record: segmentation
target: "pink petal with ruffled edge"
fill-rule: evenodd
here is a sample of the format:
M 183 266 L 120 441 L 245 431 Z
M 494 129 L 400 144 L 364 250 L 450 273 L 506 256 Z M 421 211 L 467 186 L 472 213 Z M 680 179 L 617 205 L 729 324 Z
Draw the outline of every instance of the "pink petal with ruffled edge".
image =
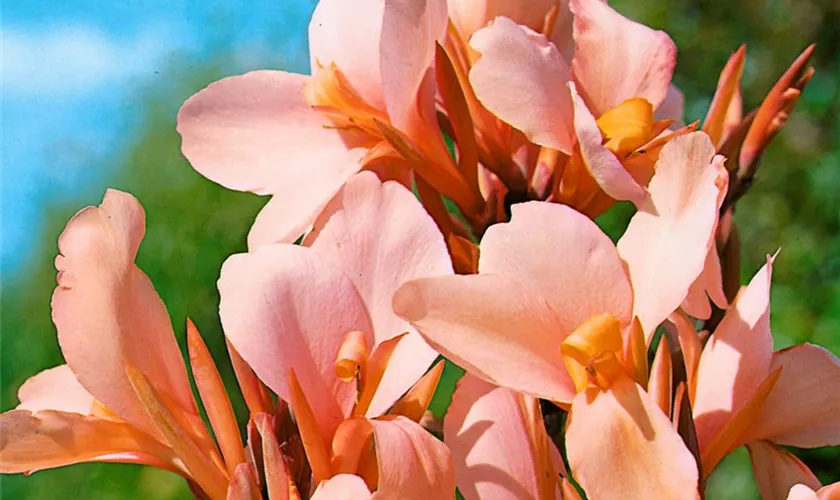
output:
M 802 484 L 815 489 L 819 489 L 821 484 L 805 464 L 792 454 L 765 441 L 753 441 L 747 445 L 755 478 L 763 499 L 784 499 L 792 487 L 797 484 Z
M 381 415 L 389 407 L 423 375 L 437 356 L 437 352 L 430 348 L 406 321 L 394 314 L 392 307 L 392 295 L 403 283 L 416 278 L 453 274 L 450 258 L 442 236 L 435 223 L 410 191 L 396 182 L 381 183 L 375 174 L 364 172 L 352 177 L 316 224 L 316 230 L 307 237 L 306 244 L 341 270 L 355 285 L 371 317 L 375 345 L 406 332 L 411 332 L 402 339 L 392 356 L 368 411 L 369 416 Z
M 543 28 L 546 15 L 558 0 L 448 0 L 447 4 L 450 18 L 458 31 L 465 39 L 469 40 L 472 34 L 500 16 L 508 18 L 517 24 L 525 26 L 537 32 Z M 562 6 L 558 18 L 564 18 L 570 14 L 566 5 L 565 17 Z
M 756 421 L 747 431 L 753 439 L 768 439 L 780 444 L 806 448 L 840 445 L 840 391 L 840 360 L 825 348 L 810 344 L 801 344 L 773 353 L 770 368 L 771 372 L 781 367 L 781 373 L 777 382 L 768 396 Z
M 547 302 L 528 288 L 507 277 L 495 275 L 472 275 L 420 279 L 404 284 L 394 296 L 394 311 L 413 325 L 430 345 L 472 374 L 497 385 L 522 391 L 533 396 L 558 401 L 570 401 L 574 394 L 574 388 L 561 356 L 560 345 L 566 334 L 564 327 Z
M 359 171 L 364 150 L 355 146 L 354 138 L 331 127 L 329 121 L 313 110 L 304 99 L 303 88 L 309 77 L 280 71 L 258 71 L 216 81 L 189 99 L 182 107 L 178 116 L 178 130 L 182 137 L 182 152 L 198 172 L 215 182 L 232 189 L 276 196 L 259 215 L 251 236 L 251 246 L 278 241 L 292 242 L 311 224 L 318 212 L 337 191 L 346 179 Z
M 600 0 L 571 0 L 570 7 L 574 14 L 574 30 L 575 52 L 572 64 L 574 77 L 595 116 L 599 116 L 630 98 L 639 97 L 647 99 L 656 109 L 666 97 L 676 61 L 676 47 L 668 35 L 627 19 Z
M 613 243 L 589 218 L 566 206 L 541 202 L 530 202 L 511 206 L 512 215 L 509 223 L 492 225 L 482 239 L 479 269 L 482 274 L 499 274 L 515 280 L 546 300 L 559 317 L 567 334 L 593 315 L 609 312 L 625 325 L 630 323 L 633 305 L 633 296 L 629 280 Z
M 450 406 L 444 419 L 444 441 L 451 450 L 454 459 L 459 490 L 466 500 L 482 499 L 531 498 L 541 498 L 538 477 L 544 472 L 538 470 L 536 453 L 531 440 L 526 416 L 523 412 L 523 399 L 527 397 L 512 390 L 498 387 L 467 374 L 459 381 Z M 555 477 L 557 471 L 546 471 Z
M 772 339 L 770 331 L 769 316 L 770 285 L 773 259 L 768 258 L 767 264 L 755 275 L 750 283 L 736 298 L 704 348 L 698 365 L 695 397 L 693 409 L 698 439 L 701 451 L 708 445 L 730 417 L 746 403 L 770 372 L 772 349 Z
M 448 448 L 440 441 L 418 424 L 403 417 L 370 420 L 373 429 L 379 476 L 378 487 L 372 498 L 384 500 L 398 498 L 408 500 L 421 500 L 453 498 L 455 490 L 455 468 Z
M 703 270 L 713 238 L 718 216 L 718 197 L 726 188 L 727 174 L 721 157 L 716 157 L 714 147 L 706 134 L 698 132 L 685 135 L 672 140 L 664 147 L 656 164 L 656 172 L 649 185 L 650 196 L 635 214 L 618 244 L 618 252 L 627 265 L 635 296 L 634 310 L 649 340 L 657 326 L 683 302 L 691 286 Z
M 261 380 L 286 401 L 290 401 L 288 378 L 290 368 L 294 370 L 325 438 L 329 443 L 336 428 L 352 408 L 356 391 L 355 384 L 340 381 L 335 373 L 336 355 L 348 332 L 357 330 L 368 334 L 367 343 L 372 344 L 372 327 L 363 302 L 352 282 L 341 272 L 310 249 L 288 244 L 267 245 L 252 253 L 233 255 L 223 265 L 219 281 L 221 321 L 228 339 Z
M 502 17 L 495 20 L 490 26 L 475 33 L 470 42 L 472 47 L 483 55 L 470 71 L 469 79 L 478 98 L 486 108 L 502 120 L 523 132 L 531 141 L 570 154 L 575 142 L 572 127 L 572 100 L 565 85 L 570 79 L 569 69 L 556 47 L 543 36 L 517 25 L 509 19 Z
M 101 206 L 85 208 L 73 217 L 59 239 L 59 255 L 56 260 L 58 286 L 52 297 L 52 315 L 64 357 L 81 385 L 110 410 L 153 436 L 160 436 L 128 380 L 125 372 L 126 364 L 130 364 L 147 376 L 159 391 L 174 399 L 183 409 L 196 411 L 183 360 L 164 305 L 147 276 L 133 262 L 145 230 L 145 215 L 138 201 L 130 194 L 108 189 Z
M 366 500 L 371 498 L 371 494 L 362 478 L 358 476 L 349 474 L 340 474 L 320 483 L 310 500 Z
M 567 424 L 566 445 L 571 473 L 577 480 L 589 498 L 660 499 L 682 499 L 693 500 L 697 498 L 698 473 L 694 457 L 686 447 L 670 421 L 640 387 L 626 376 L 622 376 L 605 392 L 593 387 L 577 395 L 572 405 L 571 421 Z
M 42 410 L 54 410 L 89 415 L 93 407 L 94 398 L 79 382 L 68 365 L 62 365 L 43 371 L 28 379 L 18 390 L 18 398 L 21 402 L 15 409 L 34 412 Z

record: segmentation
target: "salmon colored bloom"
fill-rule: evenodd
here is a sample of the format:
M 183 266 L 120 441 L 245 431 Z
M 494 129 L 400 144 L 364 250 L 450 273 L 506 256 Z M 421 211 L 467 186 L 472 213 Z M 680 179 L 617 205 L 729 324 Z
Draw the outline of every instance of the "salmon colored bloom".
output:
M 691 323 L 684 317 L 674 317 L 684 358 L 703 477 L 708 476 L 723 457 L 739 446 L 747 445 L 762 498 L 784 498 L 792 486 L 799 482 L 818 489 L 819 482 L 803 463 L 779 445 L 809 448 L 840 445 L 840 396 L 835 389 L 840 383 L 840 360 L 823 348 L 807 343 L 773 352 L 770 324 L 770 282 L 772 258 L 738 295 L 701 351 L 701 342 Z
M 383 183 L 371 172 L 363 172 L 350 179 L 321 215 L 302 246 L 287 244 L 263 245 L 252 252 L 232 256 L 224 264 L 219 282 L 221 319 L 228 339 L 258 375 L 294 412 L 316 485 L 344 474 L 358 475 L 379 496 L 422 499 L 451 497 L 454 493 L 454 473 L 447 448 L 416 423 L 423 416 L 443 367 L 439 366 L 423 376 L 437 356 L 414 329 L 391 311 L 391 295 L 404 281 L 430 276 L 444 276 L 453 272 L 441 233 L 410 191 L 394 181 Z
M 412 170 L 437 192 L 446 195 L 468 213 L 481 213 L 484 204 L 476 185 L 469 185 L 449 154 L 438 125 L 435 104 L 434 64 L 436 42 L 444 37 L 447 20 L 445 1 L 369 0 L 349 2 L 342 0 L 321 0 L 317 6 L 309 27 L 312 76 L 276 71 L 258 71 L 217 81 L 185 102 L 178 116 L 178 129 L 183 138 L 182 151 L 196 169 L 210 179 L 232 189 L 273 196 L 257 218 L 249 237 L 249 245 L 295 241 L 311 224 L 348 178 L 363 168 L 381 171 L 384 177 L 395 177 L 410 185 Z
M 664 147 L 649 187 L 651 197 L 632 220 L 617 248 L 589 218 L 567 207 L 537 202 L 514 205 L 511 222 L 490 227 L 482 240 L 478 275 L 419 279 L 403 285 L 394 297 L 394 311 L 411 322 L 431 345 L 474 375 L 492 383 L 571 407 L 571 422 L 565 435 L 572 473 L 587 493 L 597 496 L 659 494 L 669 498 L 696 496 L 697 472 L 693 458 L 667 418 L 639 385 L 647 383 L 646 341 L 658 325 L 678 307 L 702 269 L 716 223 L 718 199 L 727 182 L 721 161 L 705 133 L 694 133 L 675 139 Z M 611 474 L 620 479 L 609 483 L 601 479 Z M 654 484 L 645 477 L 666 478 Z
M 834 500 L 840 497 L 840 483 L 834 483 L 821 488 L 816 491 L 804 484 L 797 484 L 791 488 L 786 500 Z
M 82 462 L 118 462 L 146 464 L 184 475 L 194 490 L 212 499 L 225 499 L 231 472 L 245 459 L 237 425 L 219 374 L 193 324 L 187 326 L 193 373 L 222 452 L 221 456 L 200 416 L 165 306 L 146 275 L 133 263 L 145 231 L 145 213 L 135 198 L 128 194 L 109 189 L 101 205 L 84 209 L 74 216 L 59 239 L 58 284 L 52 299 L 52 315 L 66 364 L 42 372 L 29 379 L 19 390 L 20 406 L 0 416 L 3 443 L 0 447 L 0 470 L 4 473 L 26 473 Z

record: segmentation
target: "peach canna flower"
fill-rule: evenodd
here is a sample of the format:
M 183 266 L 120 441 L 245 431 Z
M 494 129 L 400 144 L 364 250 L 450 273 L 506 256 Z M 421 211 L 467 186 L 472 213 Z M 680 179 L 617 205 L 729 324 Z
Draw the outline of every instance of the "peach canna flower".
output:
M 232 189 L 273 196 L 257 218 L 249 236 L 250 247 L 273 242 L 293 242 L 311 225 L 321 210 L 351 176 L 363 168 L 382 170 L 385 177 L 395 176 L 408 185 L 412 170 L 436 191 L 449 197 L 467 213 L 481 212 L 484 205 L 476 184 L 469 185 L 449 154 L 437 123 L 435 104 L 434 64 L 436 42 L 444 37 L 447 19 L 445 1 L 369 0 L 360 1 L 322 0 L 316 7 L 309 29 L 312 76 L 276 71 L 258 71 L 217 81 L 185 102 L 178 116 L 178 129 L 183 139 L 182 152 L 197 170 L 210 179 Z
M 747 445 L 763 498 L 785 498 L 793 484 L 801 483 L 818 488 L 819 482 L 803 463 L 778 445 L 810 448 L 840 444 L 840 421 L 836 418 L 840 407 L 840 397 L 834 389 L 840 382 L 840 360 L 823 348 L 807 343 L 773 352 L 769 313 L 772 258 L 740 292 L 701 351 L 701 340 L 686 317 L 674 317 L 685 361 L 688 387 L 701 462 L 701 476 L 707 477 L 723 457 L 737 447 Z
M 670 85 L 677 50 L 668 36 L 627 19 L 599 0 L 571 0 L 569 5 L 573 18 L 573 54 L 570 64 L 558 46 L 545 36 L 504 17 L 497 18 L 491 25 L 476 32 L 470 40 L 471 47 L 482 55 L 470 70 L 469 80 L 479 101 L 498 118 L 519 130 L 546 153 L 532 168 L 548 170 L 540 175 L 529 171 L 528 178 L 553 177 L 553 200 L 574 206 L 593 216 L 608 208 L 614 199 L 642 203 L 646 195 L 644 187 L 652 174 L 652 164 L 667 135 L 654 141 L 674 120 L 657 120 L 653 112 L 664 103 L 663 110 L 671 110 L 680 93 Z
M 145 215 L 138 201 L 129 194 L 109 189 L 100 207 L 88 207 L 73 217 L 59 239 L 58 284 L 52 299 L 53 318 L 66 364 L 42 372 L 29 379 L 19 390 L 20 406 L 0 415 L 3 443 L 0 447 L 0 470 L 4 473 L 25 473 L 82 462 L 120 462 L 146 464 L 175 472 L 187 478 L 194 490 L 211 499 L 224 499 L 232 470 L 245 459 L 237 425 L 219 374 L 195 327 L 189 322 L 187 331 L 191 363 L 196 382 L 222 453 L 212 440 L 198 411 L 166 309 L 146 275 L 133 263 L 145 230 Z
M 653 493 L 644 477 L 668 477 L 658 494 L 696 495 L 697 473 L 693 458 L 674 431 L 669 420 L 639 386 L 647 383 L 646 343 L 655 328 L 680 305 L 701 270 L 712 241 L 720 192 L 725 189 L 725 172 L 706 134 L 694 133 L 675 139 L 664 147 L 651 183 L 649 202 L 635 215 L 617 248 L 589 218 L 567 207 L 537 202 L 514 205 L 511 222 L 490 227 L 482 240 L 478 276 L 458 276 L 413 280 L 399 289 L 394 299 L 394 310 L 412 323 L 430 344 L 474 375 L 492 383 L 572 407 L 567 442 L 572 472 L 588 494 L 600 496 Z M 602 479 L 610 466 L 627 473 L 617 475 L 624 480 L 606 484 Z
M 265 245 L 250 253 L 231 256 L 223 266 L 219 286 L 221 298 L 220 316 L 229 340 L 254 372 L 293 409 L 315 480 L 313 486 L 346 473 L 363 477 L 368 488 L 380 496 L 393 493 L 402 498 L 443 498 L 454 494 L 454 473 L 447 448 L 418 425 L 440 376 L 442 364 L 424 375 L 437 356 L 410 325 L 391 311 L 391 295 L 403 282 L 421 277 L 449 275 L 452 269 L 443 239 L 435 224 L 410 191 L 392 180 L 383 184 L 372 172 L 363 172 L 350 179 L 317 220 L 302 246 L 286 244 Z
M 840 497 L 840 483 L 834 483 L 821 488 L 816 491 L 805 484 L 796 484 L 791 488 L 787 497 L 787 500 L 834 500 Z

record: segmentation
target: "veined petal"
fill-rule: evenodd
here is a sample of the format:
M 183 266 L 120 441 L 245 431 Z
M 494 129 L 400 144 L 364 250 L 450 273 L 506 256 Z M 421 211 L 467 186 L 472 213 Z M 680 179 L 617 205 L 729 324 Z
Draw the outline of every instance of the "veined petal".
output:
M 773 261 L 768 258 L 768 262 L 753 278 L 749 285 L 742 291 L 731 305 L 701 354 L 696 375 L 696 389 L 693 408 L 700 447 L 703 451 L 731 417 L 748 402 L 770 372 L 772 351 L 772 341 L 769 322 L 770 281 Z
M 293 368 L 325 438 L 330 439 L 335 429 L 352 408 L 356 390 L 353 384 L 339 381 L 334 369 L 337 353 L 348 332 L 359 331 L 370 334 L 372 327 L 363 302 L 356 289 L 346 276 L 310 249 L 293 245 L 280 244 L 261 247 L 254 252 L 231 256 L 223 266 L 219 283 L 220 297 L 220 317 L 229 340 L 258 376 L 282 399 L 289 402 L 288 372 Z
M 185 410 L 197 413 L 182 357 L 165 307 L 149 279 L 133 262 L 145 230 L 145 215 L 138 201 L 130 194 L 108 189 L 101 206 L 85 208 L 73 217 L 59 239 L 59 255 L 56 260 L 58 286 L 52 297 L 52 316 L 64 356 L 80 384 L 111 411 L 155 437 L 159 435 L 135 394 L 125 374 L 126 362 L 147 375 L 157 390 L 172 398 Z
M 613 243 L 589 218 L 566 206 L 541 202 L 530 202 L 511 206 L 512 215 L 509 223 L 492 225 L 482 238 L 479 269 L 482 274 L 496 274 L 508 277 L 529 288 L 531 292 L 544 298 L 556 312 L 565 329 L 555 331 L 554 337 L 570 332 L 593 315 L 609 312 L 625 326 L 630 324 L 633 305 L 633 298 L 629 280 Z
M 309 25 L 309 48 L 312 70 L 334 63 L 369 105 L 381 110 L 385 110 L 385 101 L 382 89 L 382 79 L 380 75 L 380 42 L 385 3 L 383 0 L 358 0 L 351 2 L 340 0 L 321 0 L 317 4 Z
M 23 410 L 13 410 L 0 415 L 0 473 L 27 473 L 84 462 L 121 462 L 147 464 L 187 475 L 185 471 L 177 468 L 175 462 L 177 458 L 170 448 L 128 423 L 67 412 L 46 410 L 33 413 Z
M 470 81 L 478 98 L 485 107 L 502 120 L 520 130 L 533 142 L 570 154 L 574 144 L 572 124 L 572 100 L 565 85 L 570 79 L 569 68 L 555 46 L 543 36 L 517 24 L 504 16 L 494 20 L 491 25 L 476 32 L 470 42 L 472 47 L 483 55 L 470 72 Z
M 656 327 L 683 302 L 692 284 L 702 272 L 713 237 L 717 221 L 718 196 L 726 189 L 727 176 L 722 157 L 714 157 L 714 147 L 704 133 L 691 133 L 674 139 L 663 148 L 656 166 L 656 172 L 649 185 L 650 196 L 632 219 L 617 246 L 620 255 L 627 265 L 635 296 L 634 313 L 638 317 L 649 340 Z
M 395 498 L 410 500 L 421 500 L 454 498 L 455 486 L 455 469 L 448 447 L 416 423 L 403 417 L 386 418 L 371 420 L 374 432 L 374 438 L 379 474 L 378 487 L 372 498 L 385 500 Z
M 42 410 L 52 410 L 90 415 L 94 402 L 94 398 L 79 382 L 69 366 L 65 364 L 41 372 L 28 379 L 18 390 L 18 398 L 21 403 L 14 409 L 35 412 Z
M 500 388 L 468 374 L 459 380 L 449 408 L 444 419 L 444 441 L 451 450 L 454 459 L 459 490 L 466 500 L 484 499 L 529 498 L 538 499 L 543 497 L 539 488 L 542 474 L 550 474 L 552 487 L 556 485 L 557 471 L 541 471 L 538 467 L 538 451 L 534 447 L 527 417 L 523 412 L 523 399 L 528 397 L 510 389 Z
M 500 386 L 522 391 L 533 396 L 556 401 L 570 401 L 574 393 L 574 387 L 564 367 L 560 345 L 566 333 L 556 314 L 544 300 L 512 279 L 496 275 L 472 275 L 422 279 L 409 282 L 401 287 L 394 296 L 394 311 L 413 325 L 430 345 L 474 375 Z
M 409 190 L 395 182 L 381 183 L 375 174 L 364 172 L 349 180 L 345 187 L 318 220 L 315 231 L 307 237 L 306 244 L 344 273 L 354 284 L 370 315 L 373 328 L 373 349 L 383 341 L 409 331 L 393 354 L 368 412 L 372 416 L 380 415 L 421 377 L 437 356 L 408 323 L 393 312 L 391 298 L 400 285 L 412 279 L 452 274 L 452 266 L 443 237 L 434 222 Z
M 443 39 L 448 21 L 446 0 L 384 0 L 384 8 L 379 46 L 379 68 L 382 79 L 381 83 L 386 107 L 392 123 L 395 127 L 411 135 L 413 130 L 417 130 L 416 120 L 427 111 L 418 109 L 417 102 L 433 106 L 434 86 L 423 85 L 435 57 L 436 42 Z M 425 97 L 419 95 L 422 91 L 428 93 Z M 354 32 L 350 38 L 358 35 Z
M 753 470 L 762 499 L 769 500 L 784 500 L 793 486 L 797 484 L 802 484 L 814 489 L 819 489 L 821 485 L 819 481 L 803 462 L 790 453 L 766 441 L 754 441 L 747 444 Z
M 358 476 L 349 474 L 339 474 L 326 481 L 321 482 L 313 495 L 311 500 L 366 500 L 371 498 L 371 494 L 362 478 Z
M 581 88 L 581 92 L 597 116 L 633 97 L 640 97 L 650 101 L 655 109 L 666 97 L 676 61 L 676 47 L 668 35 L 627 19 L 600 0 L 570 0 L 570 7 L 574 15 L 574 30 L 575 52 L 572 64 L 574 76 Z
M 770 370 L 782 369 L 779 379 L 764 404 L 757 420 L 749 429 L 749 435 L 754 439 L 768 439 L 780 444 L 806 448 L 840 445 L 840 395 L 837 390 L 840 385 L 840 360 L 824 348 L 810 344 L 802 344 L 773 353 Z
M 697 498 L 698 473 L 695 460 L 668 419 L 659 408 L 635 382 L 624 375 L 607 391 L 591 388 L 577 395 L 572 405 L 571 421 L 567 424 L 566 445 L 571 471 L 589 498 L 649 499 L 660 498 L 693 500 Z

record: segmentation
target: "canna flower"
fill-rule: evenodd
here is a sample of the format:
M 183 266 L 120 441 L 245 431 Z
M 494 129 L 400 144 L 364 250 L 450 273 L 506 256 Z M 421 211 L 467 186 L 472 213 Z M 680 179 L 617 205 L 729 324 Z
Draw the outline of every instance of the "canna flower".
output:
M 679 116 L 669 119 L 660 112 L 679 110 L 680 93 L 669 85 L 676 60 L 676 47 L 667 35 L 626 19 L 600 0 L 571 0 L 568 5 L 571 14 L 561 14 L 564 18 L 573 16 L 572 40 L 561 47 L 545 36 L 504 17 L 496 18 L 491 25 L 476 32 L 470 40 L 471 47 L 481 55 L 469 73 L 469 80 L 479 101 L 501 120 L 523 133 L 530 141 L 543 148 L 536 163 L 530 164 L 527 179 L 544 182 L 553 177 L 553 187 L 532 189 L 545 193 L 551 200 L 573 206 L 591 216 L 599 215 L 616 200 L 632 200 L 638 207 L 646 197 L 645 187 L 653 172 L 652 166 L 661 147 L 671 135 L 667 133 L 658 138 Z M 573 46 L 571 62 L 562 54 Z
M 429 343 L 472 374 L 488 382 L 572 409 L 565 439 L 572 473 L 587 493 L 593 497 L 695 498 L 698 478 L 695 461 L 666 416 L 642 388 L 647 384 L 646 346 L 655 328 L 679 307 L 704 265 L 717 219 L 718 198 L 726 186 L 726 173 L 706 134 L 694 133 L 675 139 L 663 148 L 649 187 L 650 197 L 633 219 L 616 247 L 589 218 L 565 206 L 536 202 L 513 205 L 511 223 L 490 226 L 482 239 L 478 275 L 419 279 L 403 285 L 394 296 L 394 311 L 412 323 Z M 647 481 L 647 477 L 661 478 L 656 482 Z
M 436 119 L 434 63 L 436 42 L 444 37 L 447 19 L 445 1 L 369 0 L 350 2 L 342 0 L 323 0 L 317 5 L 309 27 L 312 76 L 276 71 L 258 71 L 217 81 L 185 102 L 177 119 L 184 155 L 201 174 L 229 188 L 273 197 L 257 218 L 249 236 L 250 247 L 269 243 L 295 241 L 310 225 L 347 180 L 364 167 L 410 186 L 412 170 L 442 206 L 440 194 L 447 196 L 467 213 L 481 213 L 484 202 L 475 183 L 469 184 L 449 154 Z
M 833 500 L 840 497 L 840 483 L 833 483 L 833 484 L 820 488 L 816 491 L 804 484 L 797 484 L 792 487 L 787 497 L 787 500 Z
M 394 181 L 383 183 L 371 172 L 362 172 L 349 180 L 319 218 L 302 246 L 287 244 L 264 245 L 250 253 L 234 255 L 225 262 L 219 282 L 221 320 L 230 342 L 257 374 L 293 410 L 314 479 L 313 485 L 324 491 L 355 480 L 340 476 L 349 474 L 363 478 L 368 492 L 375 490 L 377 496 L 408 498 L 451 498 L 455 487 L 450 455 L 445 446 L 417 423 L 423 415 L 442 371 L 441 363 L 426 374 L 437 355 L 411 326 L 391 311 L 391 295 L 404 281 L 453 273 L 441 233 L 410 191 Z
M 688 318 L 678 314 L 673 317 L 685 362 L 687 383 L 701 465 L 701 478 L 707 477 L 724 456 L 739 446 L 747 445 L 762 498 L 783 500 L 792 486 L 801 483 L 816 489 L 821 485 L 804 464 L 779 445 L 809 448 L 840 445 L 840 421 L 836 418 L 840 407 L 840 396 L 834 388 L 840 383 L 840 360 L 823 348 L 809 344 L 798 345 L 774 352 L 769 319 L 770 282 L 773 259 L 768 258 L 768 262 L 739 293 L 702 349 L 701 340 Z
M 59 239 L 59 254 L 56 260 L 58 286 L 52 298 L 52 315 L 66 364 L 44 371 L 29 379 L 19 390 L 20 406 L 0 416 L 0 432 L 4 436 L 0 451 L 0 473 L 26 473 L 83 462 L 118 462 L 144 464 L 168 470 L 186 477 L 193 491 L 213 500 L 225 498 L 231 473 L 245 458 L 235 418 L 219 374 L 194 325 L 188 323 L 188 341 L 195 380 L 220 447 L 221 455 L 200 416 L 165 306 L 146 275 L 133 263 L 145 231 L 145 213 L 136 199 L 127 193 L 108 189 L 101 206 L 85 208 L 73 217 Z

